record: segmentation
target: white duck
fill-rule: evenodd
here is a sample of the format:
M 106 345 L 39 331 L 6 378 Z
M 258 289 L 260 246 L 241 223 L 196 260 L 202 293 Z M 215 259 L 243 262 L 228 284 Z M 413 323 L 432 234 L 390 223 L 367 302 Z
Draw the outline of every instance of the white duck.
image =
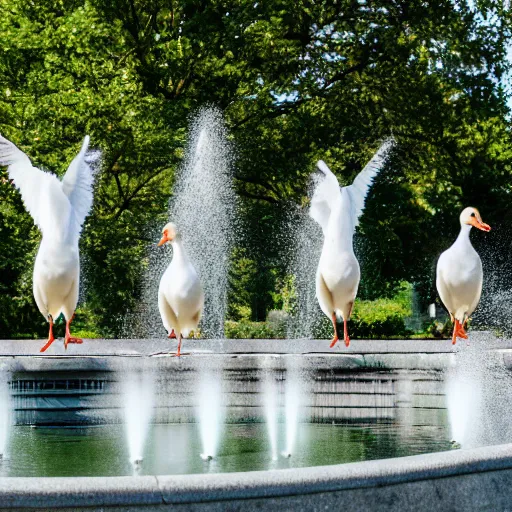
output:
M 472 207 L 466 207 L 460 215 L 461 230 L 454 244 L 440 255 L 437 265 L 436 286 L 441 299 L 449 313 L 454 326 L 452 344 L 456 343 L 457 337 L 467 339 L 467 335 L 464 327 L 469 317 L 477 307 L 481 295 L 483 279 L 482 263 L 478 254 L 471 244 L 469 236 L 472 226 L 484 231 L 490 231 L 490 226 L 484 223 L 477 209 Z
M 173 246 L 173 257 L 160 282 L 158 296 L 159 309 L 163 324 L 169 334 L 169 338 L 175 337 L 173 332 L 177 332 L 178 344 L 176 356 L 181 356 L 181 349 L 182 337 L 188 338 L 189 332 L 197 328 L 202 314 L 204 303 L 204 292 L 195 269 L 185 253 L 179 233 L 175 224 L 169 222 L 163 229 L 163 235 L 158 245 L 158 247 L 168 242 Z
M 78 301 L 79 285 L 79 250 L 78 243 L 82 225 L 91 208 L 93 200 L 93 173 L 89 164 L 93 159 L 97 158 L 98 153 L 88 153 L 89 137 L 85 137 L 80 152 L 72 161 L 61 182 L 57 176 L 40 170 L 32 166 L 29 157 L 4 137 L 0 136 L 0 165 L 8 167 L 8 176 L 20 191 L 25 206 L 42 233 L 42 240 L 36 257 L 33 274 L 33 294 L 39 310 L 49 322 L 49 334 L 47 342 L 41 349 L 43 353 L 55 340 L 53 333 L 53 322 L 62 313 L 66 321 L 65 348 L 70 343 L 82 343 L 82 339 L 71 337 L 70 326 Z
M 382 168 L 390 148 L 395 143 L 390 139 L 383 143 L 375 155 L 355 179 L 352 185 L 340 188 L 336 177 L 322 160 L 316 164 L 322 175 L 315 188 L 311 202 L 310 215 L 322 228 L 324 239 L 322 251 L 316 275 L 316 293 L 321 309 L 332 322 L 335 334 L 329 347 L 333 348 L 339 339 L 336 322 L 338 314 L 342 316 L 344 324 L 344 341 L 348 348 L 350 341 L 347 328 L 347 321 L 350 317 L 360 281 L 360 268 L 353 249 L 353 235 L 364 206 L 366 196 L 374 178 Z

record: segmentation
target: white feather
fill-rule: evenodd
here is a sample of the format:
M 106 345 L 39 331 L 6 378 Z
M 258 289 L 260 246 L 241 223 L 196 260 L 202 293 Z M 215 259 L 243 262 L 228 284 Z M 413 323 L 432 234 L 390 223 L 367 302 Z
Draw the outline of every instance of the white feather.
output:
M 370 187 L 375 177 L 383 167 L 388 155 L 390 149 L 394 143 L 393 139 L 387 139 L 380 147 L 373 157 L 358 175 L 350 186 L 340 188 L 336 177 L 329 168 L 322 160 L 318 161 L 317 166 L 322 174 L 316 186 L 311 200 L 310 215 L 321 227 L 325 236 L 331 212 L 340 204 L 343 189 L 350 201 L 350 211 L 346 212 L 352 220 L 352 225 L 354 229 L 358 225 L 358 221 L 364 209 L 365 200 Z
M 33 167 L 27 155 L 20 150 L 12 143 L 0 135 L 0 165 L 8 165 L 8 174 L 20 192 L 26 208 L 42 232 L 43 236 L 35 262 L 33 276 L 33 290 L 36 303 L 43 316 L 57 318 L 62 312 L 67 321 L 71 321 L 78 299 L 80 270 L 78 242 L 81 226 L 92 205 L 92 188 L 93 176 L 91 168 L 86 160 L 89 137 L 85 137 L 81 150 L 72 162 L 62 182 L 56 176 Z
M 442 253 L 437 263 L 436 286 L 440 297 L 450 315 L 462 323 L 474 312 L 480 300 L 483 282 L 483 270 L 480 257 L 472 245 L 469 236 L 472 227 L 469 221 L 474 213 L 474 208 L 468 207 L 463 210 L 459 219 L 461 227 L 459 235 L 451 247 Z
M 352 216 L 354 229 L 358 225 L 360 217 L 364 209 L 366 197 L 375 177 L 382 169 L 387 159 L 390 150 L 394 144 L 394 139 L 387 139 L 379 148 L 372 158 L 358 175 L 350 186 L 344 187 L 350 197 L 352 205 Z
M 162 276 L 159 287 L 159 309 L 164 326 L 169 333 L 173 328 L 177 336 L 181 334 L 187 338 L 191 330 L 197 329 L 204 307 L 204 292 L 200 281 L 195 269 L 184 251 L 181 240 L 178 236 L 172 243 L 173 247 L 173 258 Z
M 62 184 L 55 175 L 40 170 L 32 166 L 28 156 L 12 143 L 0 135 L 0 165 L 8 167 L 8 175 L 20 192 L 25 206 L 39 228 L 47 236 L 64 235 L 63 230 L 56 230 L 55 226 L 62 227 L 62 223 L 58 223 L 58 218 L 64 216 L 65 220 L 69 220 L 70 206 L 69 201 L 62 191 Z
M 84 138 L 81 150 L 71 163 L 62 181 L 62 187 L 72 206 L 73 212 L 70 224 L 70 229 L 79 236 L 83 223 L 92 206 L 93 200 L 93 191 L 94 175 L 90 164 L 94 160 L 99 157 L 99 152 L 88 153 L 89 135 Z
M 318 169 L 321 171 L 322 175 L 318 180 L 312 198 L 309 213 L 312 218 L 320 225 L 325 235 L 330 215 L 335 203 L 339 203 L 341 199 L 340 188 L 336 177 L 321 159 L 317 164 Z
M 62 182 L 55 175 L 33 167 L 28 156 L 12 143 L 0 135 L 0 165 L 8 167 L 9 177 L 20 191 L 25 206 L 37 225 L 45 236 L 52 238 L 65 238 L 69 235 L 78 239 L 82 225 L 92 206 L 93 194 L 93 173 L 89 162 L 97 157 L 98 153 L 87 153 L 89 137 L 85 137 L 81 150 L 71 163 Z

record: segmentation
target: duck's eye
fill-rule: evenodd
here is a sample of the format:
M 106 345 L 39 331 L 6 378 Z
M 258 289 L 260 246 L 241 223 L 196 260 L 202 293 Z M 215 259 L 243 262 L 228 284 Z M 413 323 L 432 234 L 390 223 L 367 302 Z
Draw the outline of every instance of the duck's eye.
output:
M 472 212 L 471 215 L 471 217 L 475 217 L 476 216 L 474 212 Z

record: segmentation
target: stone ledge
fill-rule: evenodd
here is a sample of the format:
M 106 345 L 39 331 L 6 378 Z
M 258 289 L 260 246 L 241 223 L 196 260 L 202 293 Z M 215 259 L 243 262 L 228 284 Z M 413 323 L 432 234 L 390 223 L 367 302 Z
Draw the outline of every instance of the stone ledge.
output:
M 329 348 L 330 340 L 295 339 L 250 340 L 244 339 L 191 339 L 183 341 L 184 352 L 211 354 L 249 354 L 253 353 L 280 354 L 306 354 L 323 353 L 327 355 L 367 354 L 456 353 L 467 343 L 461 341 L 453 347 L 450 340 L 353 340 L 348 348 L 339 342 L 333 349 Z M 76 356 L 100 357 L 113 356 L 132 357 L 170 352 L 176 349 L 176 340 L 160 339 L 86 339 L 82 345 L 70 345 L 66 351 L 61 340 L 56 340 L 44 355 L 39 352 L 44 340 L 0 340 L 0 356 L 32 356 L 42 360 L 58 357 L 72 358 Z M 502 349 L 512 349 L 512 340 L 502 338 L 498 339 L 489 332 L 483 331 L 472 331 L 468 341 L 483 348 Z
M 451 501 L 467 500 L 468 491 L 484 486 L 487 508 L 490 495 L 496 497 L 495 504 L 512 503 L 508 488 L 494 488 L 496 478 L 508 481 L 512 480 L 512 444 L 466 450 L 461 450 L 399 458 L 319 467 L 238 473 L 166 476 L 70 478 L 0 478 L 0 509 L 27 509 L 34 508 L 69 509 L 88 507 L 92 510 L 98 510 L 102 507 L 158 507 L 183 505 L 184 509 L 197 510 L 196 505 L 216 507 L 220 503 L 232 510 L 238 509 L 234 504 L 243 500 L 243 510 L 255 510 L 265 503 L 268 509 L 275 509 L 290 499 L 299 499 L 296 510 L 308 510 L 311 499 L 334 500 L 331 504 L 342 503 L 344 494 L 358 489 L 360 502 L 362 493 L 370 500 L 384 488 L 395 487 L 395 498 L 389 503 L 380 503 L 376 510 L 424 510 L 424 506 L 409 501 L 408 492 L 397 490 L 409 486 L 415 488 L 414 495 L 427 494 L 432 496 L 431 510 L 442 510 L 433 504 L 438 501 L 435 495 L 438 486 L 450 488 Z M 474 495 L 473 500 L 475 507 L 464 510 L 477 510 L 482 496 Z M 459 484 L 452 486 L 449 479 L 456 479 Z M 258 506 L 253 508 L 250 500 L 257 500 Z

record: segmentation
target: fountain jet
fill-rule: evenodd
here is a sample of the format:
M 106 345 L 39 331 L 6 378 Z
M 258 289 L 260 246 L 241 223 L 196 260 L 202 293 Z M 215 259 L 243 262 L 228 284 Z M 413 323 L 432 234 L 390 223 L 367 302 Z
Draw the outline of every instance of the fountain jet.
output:
M 126 433 L 130 462 L 136 471 L 140 471 L 142 466 L 144 448 L 150 423 L 152 418 L 154 389 L 154 383 L 152 374 L 147 372 L 139 374 L 133 373 L 128 375 L 123 383 L 123 395 Z
M 287 338 L 312 338 L 316 325 L 322 313 L 317 301 L 315 285 L 316 267 L 319 260 L 322 248 L 322 237 L 317 225 L 304 209 L 293 207 L 288 214 L 287 224 L 291 239 L 289 245 L 293 248 L 290 255 L 289 271 L 293 278 L 293 285 L 297 303 L 292 312 L 288 325 Z
M 201 331 L 207 337 L 222 338 L 224 334 L 224 322 L 227 292 L 229 259 L 233 238 L 233 226 L 236 198 L 233 186 L 233 151 L 227 139 L 227 133 L 221 111 L 213 107 L 201 108 L 191 125 L 190 141 L 184 164 L 178 175 L 173 197 L 170 203 L 169 216 L 180 227 L 189 256 L 198 273 L 204 287 L 205 303 Z
M 202 337 L 224 338 L 224 323 L 227 295 L 229 261 L 235 230 L 233 225 L 236 201 L 236 196 L 233 186 L 233 169 L 234 153 L 227 137 L 227 132 L 221 111 L 214 107 L 203 107 L 191 122 L 189 139 L 183 164 L 177 172 L 172 197 L 169 203 L 168 219 L 179 227 L 187 254 L 197 272 L 204 289 L 205 303 L 200 326 Z M 128 337 L 161 337 L 164 333 L 159 314 L 158 303 L 158 290 L 160 279 L 170 259 L 170 248 L 156 252 L 154 245 L 148 252 L 148 266 L 143 278 L 141 300 L 135 311 L 126 317 L 124 330 Z M 156 240 L 160 232 L 155 225 L 152 238 Z
M 295 447 L 296 438 L 299 419 L 300 399 L 302 391 L 301 384 L 298 374 L 295 368 L 288 368 L 285 388 L 285 409 L 286 431 L 286 447 L 282 455 L 287 458 L 291 457 Z
M 275 380 L 270 370 L 268 371 L 265 376 L 263 383 L 263 392 L 264 408 L 270 444 L 272 461 L 276 461 L 278 458 L 278 412 L 277 395 L 278 391 Z
M 199 384 L 198 409 L 197 413 L 198 415 L 203 451 L 200 455 L 204 461 L 210 461 L 217 455 L 220 437 L 221 426 L 224 422 L 224 412 L 222 400 L 222 390 L 221 377 L 220 373 L 208 370 L 202 374 Z

